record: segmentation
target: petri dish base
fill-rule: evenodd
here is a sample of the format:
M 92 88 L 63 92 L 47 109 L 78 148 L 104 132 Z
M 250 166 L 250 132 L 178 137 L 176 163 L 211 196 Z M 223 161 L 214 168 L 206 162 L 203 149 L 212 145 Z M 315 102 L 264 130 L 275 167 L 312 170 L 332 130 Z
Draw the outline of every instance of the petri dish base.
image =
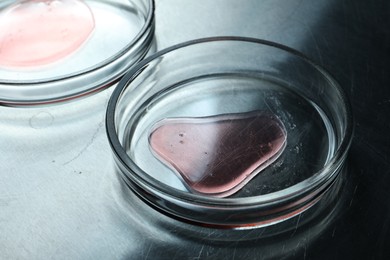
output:
M 115 90 L 108 106 L 106 121 L 108 137 L 116 160 L 118 171 L 129 186 L 142 198 L 155 207 L 172 216 L 197 224 L 227 228 L 249 228 L 266 226 L 282 222 L 303 212 L 314 205 L 329 192 L 338 190 L 334 184 L 343 166 L 352 135 L 352 122 L 348 101 L 339 85 L 327 72 L 298 52 L 282 45 L 257 39 L 237 37 L 216 37 L 196 40 L 177 45 L 157 53 L 139 64 L 126 75 Z M 286 136 L 285 145 L 276 159 L 265 161 L 260 164 L 245 166 L 246 151 L 230 146 L 229 151 L 223 151 L 223 147 L 233 139 L 236 147 L 252 147 L 251 140 L 256 140 L 251 135 L 276 130 L 260 124 L 252 126 L 254 121 L 250 122 L 240 130 L 232 126 L 238 116 L 259 112 L 281 121 Z M 181 139 L 167 144 L 173 148 L 167 151 L 180 154 L 169 158 L 184 158 L 188 164 L 165 161 L 157 156 L 150 144 L 151 135 L 158 125 L 167 120 L 178 120 L 186 123 L 187 132 L 178 132 L 179 137 L 189 134 L 188 122 L 213 119 L 221 116 L 227 119 L 224 125 L 229 125 L 228 130 L 202 130 L 203 125 L 192 124 L 199 137 L 191 135 L 185 142 L 192 141 L 191 149 L 179 150 L 175 149 L 184 143 Z M 237 176 L 233 173 L 235 165 L 244 165 L 245 169 L 254 169 L 250 179 L 244 179 L 234 191 L 215 195 L 194 191 L 182 172 L 195 172 L 190 178 L 200 183 L 214 174 L 212 165 L 230 165 L 217 177 L 220 186 L 211 181 L 207 184 L 214 189 L 236 180 Z M 262 150 L 262 144 L 258 143 L 259 156 L 263 156 L 269 150 Z
M 30 0 L 26 1 L 3 1 L 0 5 L 0 28 L 3 28 L 0 39 L 0 105 L 20 106 L 39 105 L 70 100 L 96 92 L 112 85 L 134 64 L 144 57 L 152 47 L 154 28 L 154 2 L 151 0 L 113 1 L 75 0 L 57 1 Z M 27 42 L 30 44 L 18 44 Z

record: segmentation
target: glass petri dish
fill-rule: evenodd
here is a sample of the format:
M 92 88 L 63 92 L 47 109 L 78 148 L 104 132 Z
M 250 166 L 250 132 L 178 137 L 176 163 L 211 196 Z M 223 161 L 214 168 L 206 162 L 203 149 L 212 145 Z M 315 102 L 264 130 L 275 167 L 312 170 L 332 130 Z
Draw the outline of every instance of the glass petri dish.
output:
M 106 88 L 112 85 L 134 64 L 144 57 L 150 50 L 153 42 L 154 26 L 154 0 L 148 0 L 106 0 L 102 1 L 88 0 L 28 0 L 10 1 L 1 1 L 0 9 L 0 105 L 21 106 L 39 105 L 70 100 L 90 94 Z
M 228 36 L 199 39 L 179 44 L 156 53 L 135 66 L 122 79 L 114 91 L 107 108 L 106 129 L 119 174 L 131 189 L 149 205 L 173 217 L 195 224 L 226 228 L 246 228 L 261 227 L 279 223 L 297 216 L 333 193 L 339 193 L 341 183 L 339 178 L 352 138 L 352 118 L 349 103 L 343 91 L 329 73 L 297 51 L 279 44 L 258 39 Z

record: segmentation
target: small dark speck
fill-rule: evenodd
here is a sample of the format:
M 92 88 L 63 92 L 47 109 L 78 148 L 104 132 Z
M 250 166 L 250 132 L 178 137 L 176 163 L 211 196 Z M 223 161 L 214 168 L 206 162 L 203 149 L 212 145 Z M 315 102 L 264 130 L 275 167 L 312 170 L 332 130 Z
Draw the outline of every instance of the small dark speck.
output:
M 180 144 L 184 144 L 184 141 L 182 140 L 179 141 Z
M 207 155 L 208 153 L 209 152 L 205 152 L 203 153 Z
M 53 160 L 52 159 L 52 163 L 55 163 L 57 161 Z
M 79 174 L 82 174 L 81 170 L 80 172 L 79 170 Z
M 185 135 L 182 133 L 180 133 L 179 136 L 182 137 Z

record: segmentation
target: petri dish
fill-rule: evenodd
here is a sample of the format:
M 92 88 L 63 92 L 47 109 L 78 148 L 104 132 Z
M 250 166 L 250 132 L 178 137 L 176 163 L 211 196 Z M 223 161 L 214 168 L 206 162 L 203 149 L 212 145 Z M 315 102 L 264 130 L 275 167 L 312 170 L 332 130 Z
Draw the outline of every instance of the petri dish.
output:
M 130 67 L 152 51 L 154 30 L 154 0 L 133 0 L 129 1 L 117 0 L 104 1 L 86 0 L 28 0 L 10 1 L 0 2 L 0 105 L 21 106 L 40 105 L 71 100 L 102 90 L 116 83 Z
M 286 46 L 259 39 L 227 36 L 199 39 L 179 44 L 158 52 L 139 63 L 124 76 L 114 91 L 108 105 L 106 117 L 107 134 L 114 156 L 118 173 L 131 189 L 150 206 L 170 216 L 199 225 L 226 228 L 250 228 L 267 226 L 286 221 L 311 208 L 327 208 L 325 207 L 312 207 L 340 190 L 340 175 L 352 138 L 353 127 L 349 102 L 341 87 L 329 73 L 297 51 Z

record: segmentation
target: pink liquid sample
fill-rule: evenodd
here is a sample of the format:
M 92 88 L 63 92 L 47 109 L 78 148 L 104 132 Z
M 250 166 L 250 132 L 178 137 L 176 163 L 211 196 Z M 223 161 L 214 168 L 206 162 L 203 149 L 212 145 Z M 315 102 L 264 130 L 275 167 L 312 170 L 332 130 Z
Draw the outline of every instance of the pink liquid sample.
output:
M 182 177 L 183 181 L 189 189 L 196 193 L 219 197 L 229 196 L 239 190 L 262 170 L 276 160 L 283 151 L 286 145 L 286 132 L 283 124 L 276 116 L 260 111 L 248 112 L 250 113 L 227 114 L 209 117 L 193 118 L 176 118 L 164 119 L 156 124 L 149 138 L 150 146 L 156 157 Z
M 92 32 L 95 26 L 93 14 L 87 5 L 82 0 L 26 0 L 19 1 L 5 9 L 0 14 L 0 66 L 7 67 L 24 67 L 45 65 L 59 60 L 69 55 L 78 49 L 88 38 Z

